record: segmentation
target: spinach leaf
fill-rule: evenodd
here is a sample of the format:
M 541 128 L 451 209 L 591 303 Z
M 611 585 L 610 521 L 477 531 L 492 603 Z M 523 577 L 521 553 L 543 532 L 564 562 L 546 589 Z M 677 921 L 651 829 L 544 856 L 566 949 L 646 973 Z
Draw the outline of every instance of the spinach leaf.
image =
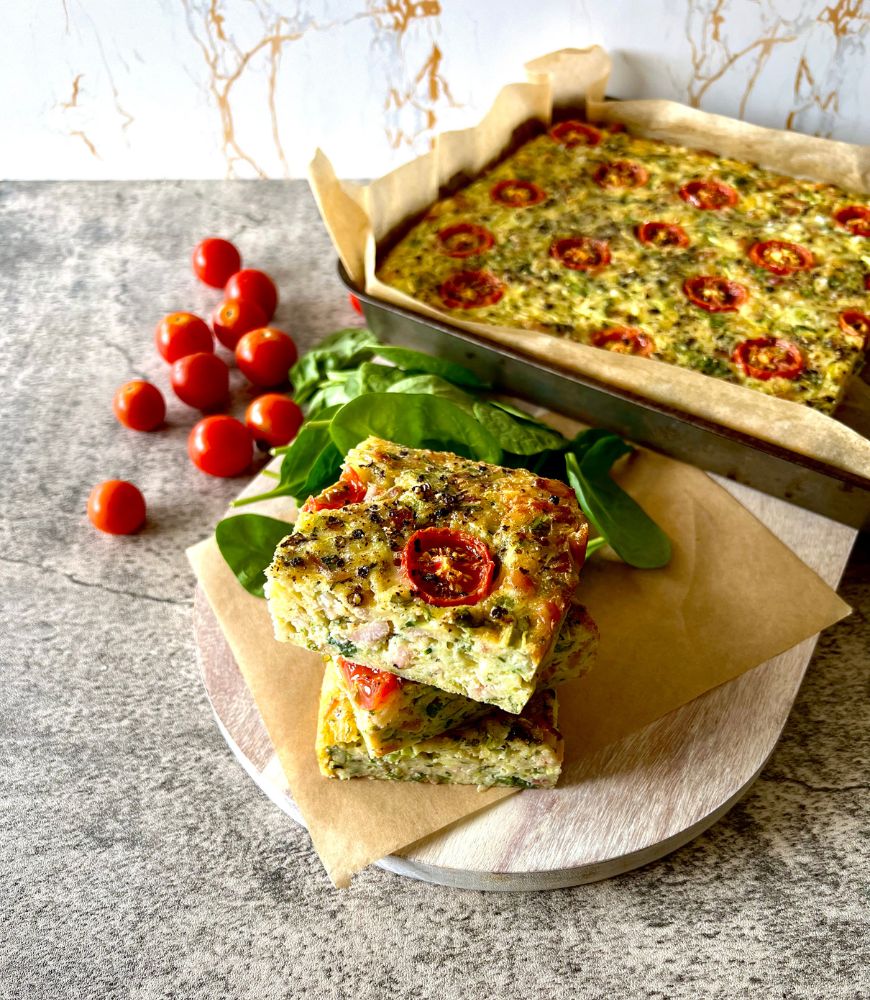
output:
M 489 399 L 488 401 L 491 405 L 508 413 L 517 418 L 529 423 L 552 430 L 548 425 L 534 417 L 529 413 L 501 399 Z
M 221 554 L 243 587 L 251 594 L 262 598 L 265 579 L 264 571 L 272 561 L 277 544 L 293 531 L 293 524 L 266 516 L 250 513 L 231 516 L 220 521 L 215 528 L 215 538 Z
M 336 413 L 330 426 L 332 439 L 339 451 L 343 454 L 371 434 L 409 447 L 452 451 L 459 455 L 496 464 L 501 460 L 502 451 L 494 437 L 473 417 L 449 400 L 427 394 L 369 393 L 349 402 Z
M 634 449 L 618 436 L 599 431 L 596 438 L 579 461 L 573 450 L 564 457 L 568 479 L 584 512 L 607 542 L 626 563 L 637 568 L 658 568 L 667 564 L 671 555 L 671 545 L 666 535 L 634 500 L 617 485 L 610 475 L 610 469 L 617 459 Z
M 503 450 L 518 455 L 533 455 L 547 449 L 558 448 L 564 441 L 563 435 L 553 429 L 533 424 L 517 419 L 502 409 L 478 400 L 473 407 L 473 414 L 479 421 L 496 439 Z
M 338 480 L 343 460 L 343 455 L 331 441 L 323 448 L 314 461 L 303 484 L 299 488 L 294 496 L 301 501 L 318 494 Z
M 434 395 L 451 401 L 473 416 L 474 398 L 451 383 L 436 375 L 428 374 L 406 375 L 402 373 L 402 378 L 391 385 L 387 391 L 394 393 L 413 393 Z
M 293 386 L 296 400 L 300 405 L 312 396 L 328 372 L 354 367 L 371 358 L 378 343 L 373 334 L 365 328 L 350 328 L 338 331 L 325 339 L 314 349 L 303 355 L 290 371 L 290 380 Z
M 488 384 L 472 371 L 463 366 L 443 358 L 433 356 L 407 348 L 390 345 L 379 345 L 376 354 L 408 372 L 433 374 L 457 385 L 475 388 L 485 388 Z

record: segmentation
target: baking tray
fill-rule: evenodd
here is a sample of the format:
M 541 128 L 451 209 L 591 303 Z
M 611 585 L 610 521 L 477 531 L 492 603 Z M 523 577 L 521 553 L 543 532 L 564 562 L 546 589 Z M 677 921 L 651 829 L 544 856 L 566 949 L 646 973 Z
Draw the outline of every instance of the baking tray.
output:
M 416 348 L 471 367 L 497 389 L 556 410 L 585 423 L 610 429 L 629 439 L 663 453 L 859 529 L 870 529 L 870 480 L 650 400 L 602 382 L 523 355 L 466 331 L 378 300 L 356 286 L 339 261 L 338 274 L 345 286 L 360 300 L 369 329 L 384 342 Z

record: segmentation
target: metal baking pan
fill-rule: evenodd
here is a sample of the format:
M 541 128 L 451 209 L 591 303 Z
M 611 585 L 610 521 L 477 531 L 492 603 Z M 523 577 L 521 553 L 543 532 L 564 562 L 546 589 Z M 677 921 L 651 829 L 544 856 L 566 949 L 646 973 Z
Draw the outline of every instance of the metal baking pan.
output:
M 870 529 L 870 479 L 831 466 L 614 387 L 590 377 L 530 358 L 485 340 L 472 333 L 381 301 L 356 288 L 340 262 L 337 270 L 344 285 L 360 300 L 369 329 L 384 342 L 417 348 L 469 366 L 500 390 L 551 408 L 583 422 L 613 430 L 623 436 L 675 458 L 726 477 L 859 529 Z

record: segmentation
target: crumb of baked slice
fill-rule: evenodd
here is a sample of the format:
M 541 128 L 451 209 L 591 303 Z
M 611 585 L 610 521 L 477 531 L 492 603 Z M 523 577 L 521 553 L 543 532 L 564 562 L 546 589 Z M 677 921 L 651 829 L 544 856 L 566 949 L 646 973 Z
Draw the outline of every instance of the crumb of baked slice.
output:
M 340 487 L 304 504 L 293 533 L 282 541 L 267 572 L 267 596 L 277 638 L 360 662 L 370 667 L 518 713 L 536 689 L 539 671 L 551 653 L 577 586 L 589 529 L 569 486 L 520 469 L 508 469 L 446 453 L 408 448 L 370 437 L 347 454 Z
M 563 739 L 557 728 L 558 702 L 554 691 L 548 688 L 537 692 L 518 716 L 497 709 L 442 734 L 377 758 L 370 757 L 356 725 L 352 708 L 339 682 L 336 665 L 327 661 L 321 692 L 315 754 L 324 777 L 344 779 L 357 778 L 472 785 L 480 787 L 511 786 L 526 788 L 551 788 L 558 782 L 564 753 Z

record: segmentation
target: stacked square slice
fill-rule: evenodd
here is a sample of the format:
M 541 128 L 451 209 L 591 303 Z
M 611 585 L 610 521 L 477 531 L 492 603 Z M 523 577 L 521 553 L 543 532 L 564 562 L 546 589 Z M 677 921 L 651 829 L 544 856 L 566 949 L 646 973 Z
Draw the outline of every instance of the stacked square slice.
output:
M 305 503 L 293 532 L 279 544 L 267 576 L 267 596 L 277 638 L 319 651 L 326 660 L 318 727 L 317 753 L 322 772 L 329 777 L 363 777 L 488 785 L 552 786 L 558 778 L 564 749 L 557 725 L 556 685 L 586 672 L 594 657 L 598 633 L 584 608 L 573 602 L 589 530 L 569 487 L 523 470 L 497 467 L 446 453 L 406 448 L 370 437 L 348 453 L 339 483 Z

